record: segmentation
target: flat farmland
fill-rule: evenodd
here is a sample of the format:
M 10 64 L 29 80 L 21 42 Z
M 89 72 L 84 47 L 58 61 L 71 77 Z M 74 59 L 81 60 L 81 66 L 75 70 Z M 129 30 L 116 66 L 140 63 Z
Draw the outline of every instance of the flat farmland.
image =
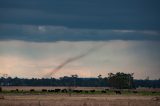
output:
M 159 93 L 155 95 L 141 95 L 132 93 L 128 93 L 122 92 L 122 94 L 115 94 L 115 92 L 113 91 L 107 91 L 107 93 L 101 93 L 100 91 L 109 88 L 103 87 L 42 87 L 22 86 L 12 86 L 10 87 L 2 87 L 2 91 L 0 94 L 0 106 L 160 106 L 160 97 Z M 73 93 L 67 93 L 57 92 L 52 93 L 45 91 L 48 93 L 42 93 L 42 89 L 52 90 L 55 89 L 70 89 L 88 91 L 92 90 L 99 91 L 98 94 L 97 92 L 93 93 L 77 93 L 71 92 Z M 137 89 L 138 92 L 144 92 L 142 91 L 151 92 L 159 92 L 159 89 Z M 10 91 L 18 89 L 18 92 L 10 92 Z M 31 93 L 30 90 L 32 89 L 36 90 L 35 91 Z M 24 93 L 20 90 L 27 91 L 27 93 Z M 113 93 L 108 93 L 111 92 Z
M 159 97 L 149 96 L 133 96 L 111 95 L 107 96 L 97 95 L 73 95 L 71 96 L 63 94 L 65 95 L 17 95 L 13 94 L 15 95 L 4 95 L 5 99 L 0 99 L 0 106 L 160 106 L 160 104 Z

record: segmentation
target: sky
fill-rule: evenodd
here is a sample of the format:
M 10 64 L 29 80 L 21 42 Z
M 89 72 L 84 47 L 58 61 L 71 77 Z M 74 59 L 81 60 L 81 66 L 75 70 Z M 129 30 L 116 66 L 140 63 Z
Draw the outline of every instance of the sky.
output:
M 68 76 L 76 74 L 80 77 L 97 77 L 100 73 L 103 77 L 107 77 L 110 72 L 114 73 L 118 72 L 133 73 L 136 79 L 144 79 L 149 76 L 150 79 L 160 79 L 160 10 L 160 0 L 0 0 L 0 73 L 7 74 L 12 77 L 16 77 L 33 78 L 31 77 L 41 78 L 47 76 L 45 75 L 52 74 L 48 77 L 54 77 L 58 78 L 64 76 Z

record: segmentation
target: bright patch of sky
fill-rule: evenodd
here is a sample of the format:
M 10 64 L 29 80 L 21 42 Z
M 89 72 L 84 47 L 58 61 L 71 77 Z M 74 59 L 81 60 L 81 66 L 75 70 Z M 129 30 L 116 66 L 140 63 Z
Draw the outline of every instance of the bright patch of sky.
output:
M 88 55 L 79 59 L 68 64 L 53 75 L 53 77 L 58 77 L 66 75 L 77 74 L 81 77 L 97 77 L 97 75 L 102 74 L 103 76 L 107 76 L 107 73 L 112 72 L 114 73 L 117 72 L 135 73 L 135 78 L 142 79 L 140 78 L 145 78 L 148 76 L 153 79 L 155 78 L 159 79 L 160 59 L 160 42 L 144 41 L 132 41 L 112 40 L 114 41 L 100 42 L 89 41 L 87 42 L 68 42 L 64 41 L 51 43 L 33 43 L 18 41 L 1 41 L 0 44 L 0 70 L 2 73 L 6 73 L 12 76 L 27 77 L 31 78 L 32 77 L 44 77 L 44 76 L 66 60 L 72 57 L 82 54 L 92 48 L 97 47 L 99 48 Z

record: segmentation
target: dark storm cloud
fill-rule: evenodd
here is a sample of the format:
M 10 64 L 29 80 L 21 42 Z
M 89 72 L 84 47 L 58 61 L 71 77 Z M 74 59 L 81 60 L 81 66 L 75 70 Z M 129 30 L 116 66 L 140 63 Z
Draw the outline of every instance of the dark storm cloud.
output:
M 158 0 L 0 0 L 0 23 L 15 24 L 25 24 L 48 25 L 52 25 L 65 26 L 75 28 L 96 28 L 111 29 L 147 29 L 151 30 L 158 29 L 159 31 L 160 25 L 160 14 L 159 10 L 160 10 L 159 4 L 160 6 L 160 1 Z
M 160 28 L 160 14 L 159 10 L 160 0 L 0 0 L 0 40 L 14 40 L 35 41 L 39 42 L 58 41 L 63 40 L 72 41 L 105 40 L 160 40 L 159 34 Z M 56 26 L 57 27 L 62 26 L 62 29 L 52 29 Z M 119 30 L 119 32 L 115 32 L 112 30 Z M 122 32 L 127 29 L 127 33 Z M 150 36 L 155 35 L 157 36 Z
M 62 41 L 99 41 L 118 40 L 158 40 L 159 42 L 160 38 L 160 33 L 159 31 L 147 30 L 112 30 L 94 29 L 81 29 L 69 28 L 62 26 L 42 26 L 24 25 L 14 25 L 8 24 L 10 25 L 0 25 L 0 40 L 19 40 L 35 42 L 43 42 Z

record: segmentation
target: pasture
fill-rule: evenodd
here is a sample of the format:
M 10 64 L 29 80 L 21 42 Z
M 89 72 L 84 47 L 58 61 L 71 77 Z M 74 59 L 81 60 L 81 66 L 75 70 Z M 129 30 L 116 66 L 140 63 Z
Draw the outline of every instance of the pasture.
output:
M 0 94 L 0 106 L 159 106 L 160 104 L 160 94 L 159 89 L 146 89 L 128 90 L 121 90 L 121 94 L 115 92 L 115 90 L 112 90 L 108 88 L 102 87 L 32 87 L 26 86 L 28 87 L 20 86 L 15 86 L 9 87 L 5 86 L 7 87 L 2 87 L 2 91 Z M 67 92 L 63 92 L 66 88 Z

